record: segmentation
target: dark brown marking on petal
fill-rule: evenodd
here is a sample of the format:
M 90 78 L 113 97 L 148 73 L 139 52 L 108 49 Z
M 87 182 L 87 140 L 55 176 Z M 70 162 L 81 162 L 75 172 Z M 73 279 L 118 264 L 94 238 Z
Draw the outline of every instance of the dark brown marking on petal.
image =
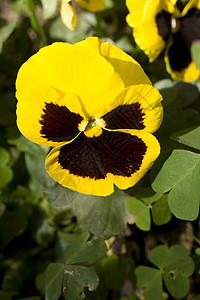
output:
M 180 31 L 176 32 L 178 33 L 173 34 L 173 42 L 168 52 L 169 62 L 170 66 L 172 70 L 180 72 L 188 67 L 192 60 L 191 57 L 190 52 L 187 47 L 183 39 L 182 38 Z
M 188 67 L 192 61 L 191 55 L 190 52 L 191 46 L 194 41 L 200 39 L 200 10 L 194 8 L 190 10 L 189 10 L 186 15 L 181 18 L 179 18 L 180 23 L 180 27 L 178 32 L 172 35 L 173 41 L 173 43 L 169 50 L 169 62 L 172 69 L 172 70 L 180 72 Z
M 142 108 L 141 110 L 140 105 L 137 101 L 136 103 L 124 105 L 120 105 L 102 117 L 105 121 L 106 123 L 106 127 L 109 129 L 144 129 L 145 127 L 143 123 L 143 119 L 144 113 L 142 113 Z
M 157 14 L 156 18 L 156 22 L 158 30 L 159 35 L 163 38 L 164 41 L 166 41 L 169 37 L 171 30 L 171 14 L 163 10 L 159 13 Z
M 41 135 L 49 141 L 58 142 L 62 142 L 69 141 L 75 137 L 79 132 L 78 125 L 83 119 L 79 114 L 73 113 L 66 107 L 64 106 L 60 106 L 51 102 L 52 103 L 45 103 L 45 107 L 43 110 L 44 114 L 41 115 L 41 120 L 38 122 L 42 125 L 41 132 L 40 130 Z
M 69 170 L 69 173 L 85 178 L 86 176 L 96 180 L 105 178 L 107 173 L 111 173 L 114 175 L 118 175 L 126 177 L 130 177 L 134 173 L 140 169 L 144 157 L 147 149 L 146 144 L 139 138 L 123 132 L 112 132 L 104 130 L 100 136 L 92 138 L 86 137 L 83 133 L 72 142 L 61 147 L 60 152 L 58 157 L 58 161 L 61 166 L 61 168 Z
M 186 15 L 181 18 L 180 19 L 181 24 L 180 31 L 182 38 L 183 39 L 188 50 L 190 51 L 191 46 L 193 42 L 193 41 L 198 40 L 200 39 L 200 10 L 194 8 L 190 10 L 189 10 Z

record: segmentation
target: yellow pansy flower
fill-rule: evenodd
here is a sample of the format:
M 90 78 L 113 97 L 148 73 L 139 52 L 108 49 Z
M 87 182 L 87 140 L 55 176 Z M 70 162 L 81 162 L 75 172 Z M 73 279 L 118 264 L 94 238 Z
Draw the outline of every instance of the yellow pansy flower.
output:
M 127 16 L 127 22 L 131 28 L 133 26 L 133 35 L 136 42 L 143 51 L 148 55 L 150 62 L 154 61 L 165 48 L 165 57 L 166 69 L 173 79 L 184 81 L 190 81 L 198 79 L 199 75 L 199 70 L 197 70 L 191 56 L 190 49 L 193 42 L 200 39 L 200 0 L 191 0 L 187 1 L 175 0 L 142 0 L 138 2 L 137 0 L 126 0 L 126 4 L 130 12 Z
M 61 0 L 60 7 L 60 13 L 62 21 L 65 26 L 71 30 L 72 30 L 75 28 L 77 19 L 75 9 L 73 5 L 71 0 Z M 75 0 L 76 4 L 77 3 L 83 8 L 92 12 L 94 12 L 101 11 L 105 9 L 105 0 Z
M 66 43 L 55 43 L 40 50 L 21 66 L 16 79 L 17 115 L 17 124 L 22 134 L 32 141 L 45 146 L 53 147 L 46 159 L 46 170 L 53 179 L 64 186 L 82 193 L 104 196 L 111 194 L 114 190 L 114 185 L 121 189 L 126 189 L 132 186 L 145 174 L 159 154 L 160 148 L 158 141 L 152 134 L 161 124 L 163 111 L 161 103 L 162 98 L 158 91 L 154 88 L 139 64 L 123 51 L 108 42 L 104 43 L 95 37 L 91 37 L 73 45 Z

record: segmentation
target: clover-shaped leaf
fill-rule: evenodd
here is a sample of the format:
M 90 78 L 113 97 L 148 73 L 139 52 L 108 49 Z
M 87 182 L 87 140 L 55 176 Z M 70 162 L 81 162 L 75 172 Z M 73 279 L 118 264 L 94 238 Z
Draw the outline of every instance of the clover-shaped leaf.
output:
M 90 235 L 89 233 L 85 232 L 68 245 L 66 249 L 66 265 L 59 263 L 51 263 L 48 267 L 46 272 L 45 291 L 45 299 L 52 300 L 57 300 L 60 296 L 62 292 L 66 298 L 72 300 L 84 299 L 84 288 L 87 287 L 91 291 L 95 290 L 98 285 L 99 281 L 98 277 L 96 273 L 92 267 L 86 267 L 79 264 L 89 264 L 100 258 L 106 254 L 107 248 L 104 241 L 102 240 L 93 239 L 92 241 L 87 241 Z
M 200 156 L 199 154 L 184 150 L 174 150 L 170 156 L 166 161 L 155 179 L 152 184 L 152 187 L 156 192 L 165 193 L 169 191 L 168 201 L 169 207 L 171 211 L 176 217 L 187 220 L 195 220 L 198 216 L 200 193 L 200 189 L 199 185 L 200 177 Z
M 166 258 L 168 254 L 168 249 L 167 245 L 160 245 L 156 247 L 149 253 L 149 259 L 152 263 L 153 264 L 160 269 L 163 269 L 165 266 L 166 262 Z
M 196 127 L 188 128 L 188 129 L 177 132 L 171 136 L 171 139 L 178 141 L 178 142 L 183 144 L 194 148 L 200 150 L 200 126 Z
M 150 230 L 151 220 L 150 214 L 150 210 L 152 210 L 152 214 L 153 220 L 156 225 L 161 225 L 167 223 L 171 218 L 171 213 L 168 207 L 167 199 L 166 195 L 164 195 L 161 193 L 155 193 L 151 188 L 147 187 L 140 189 L 135 195 L 137 197 L 128 199 L 127 204 L 127 208 L 128 212 L 132 214 L 135 218 L 135 223 L 138 228 L 142 230 L 146 231 Z
M 135 196 L 138 200 L 139 199 L 145 203 L 146 205 L 151 204 L 159 200 L 163 195 L 162 193 L 156 193 L 149 187 L 143 187 L 137 192 L 136 192 Z
M 150 221 L 151 223 L 149 207 L 146 205 L 141 201 L 135 198 L 129 198 L 127 202 L 127 211 L 135 216 L 135 222 L 137 227 L 142 230 L 146 231 L 150 230 Z
M 150 300 L 155 299 L 153 300 L 158 300 L 162 299 L 162 281 L 161 272 L 158 270 L 154 268 L 143 266 L 139 266 L 136 270 L 135 272 L 137 280 L 137 286 L 140 288 L 144 288 L 144 294 L 145 300 Z
M 105 242 L 101 239 L 93 239 L 89 242 L 88 239 L 90 235 L 88 232 L 84 232 L 79 236 L 71 243 L 67 246 L 65 251 L 66 261 L 67 264 L 72 264 L 76 263 L 77 264 L 89 262 L 89 263 L 94 262 L 106 255 L 107 249 Z
M 99 283 L 99 279 L 97 275 L 93 269 L 88 267 L 77 265 L 69 265 L 65 267 L 63 285 L 63 293 L 66 298 L 66 299 L 75 300 L 80 300 L 85 298 L 84 292 L 84 288 L 87 287 L 90 291 L 94 291 L 97 287 Z
M 180 245 L 174 245 L 168 249 L 167 245 L 160 245 L 152 250 L 149 254 L 149 258 L 151 262 L 161 270 L 163 274 L 165 284 L 168 290 L 172 296 L 176 298 L 180 298 L 184 297 L 187 293 L 189 289 L 189 281 L 188 277 L 192 275 L 194 270 L 194 262 L 190 256 L 190 252 L 184 246 Z
M 152 207 L 152 216 L 153 222 L 157 225 L 161 225 L 165 224 L 169 222 L 171 218 L 171 213 L 168 206 L 168 195 L 166 194 L 160 198 L 158 202 L 155 203 Z
M 182 298 L 188 293 L 189 289 L 189 279 L 187 278 L 185 278 L 178 274 L 179 275 L 174 275 L 174 273 L 172 272 L 165 272 L 164 275 L 164 280 L 166 287 L 172 296 L 176 298 Z
M 188 277 L 192 275 L 194 270 L 194 263 L 191 257 L 189 257 L 190 253 L 190 251 L 181 245 L 174 245 L 168 250 L 168 254 L 166 258 L 166 262 L 165 266 L 167 271 L 172 271 L 181 275 L 184 277 Z
M 50 265 L 49 263 L 47 270 L 45 274 L 45 299 L 52 300 L 56 300 L 60 297 L 61 293 L 63 279 L 64 273 L 64 264 L 60 263 L 51 263 Z

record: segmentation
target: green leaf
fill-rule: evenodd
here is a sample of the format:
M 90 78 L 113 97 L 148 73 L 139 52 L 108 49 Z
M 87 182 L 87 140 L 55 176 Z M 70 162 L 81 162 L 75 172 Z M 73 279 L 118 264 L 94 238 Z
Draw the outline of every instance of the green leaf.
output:
M 126 209 L 126 201 L 130 196 L 124 192 L 116 189 L 114 193 L 109 196 L 105 197 L 92 196 L 76 193 L 77 196 L 75 197 L 72 205 L 74 213 L 78 220 L 78 223 L 82 231 L 89 231 L 93 233 L 97 238 L 107 239 L 113 235 L 117 235 L 122 234 L 125 230 L 127 226 L 127 222 L 131 222 L 133 217 L 129 214 Z
M 189 255 L 190 255 L 190 251 L 183 246 L 181 245 L 174 245 L 168 249 L 167 245 L 162 245 L 155 247 L 149 254 L 149 260 L 156 266 L 160 269 L 166 269 L 167 271 L 175 273 L 180 275 L 184 277 L 188 277 L 192 275 L 194 271 L 194 263 L 192 259 Z
M 174 81 L 174 86 L 177 90 L 177 97 L 173 102 L 173 106 L 180 107 L 186 107 L 190 105 L 199 99 L 199 93 L 198 88 L 194 85 L 190 83 L 182 82 L 178 82 Z
M 51 184 L 51 179 L 50 179 L 48 174 L 46 171 L 45 167 L 45 163 L 46 153 L 35 154 L 29 153 L 25 153 L 25 160 L 27 169 L 29 173 L 33 180 L 34 180 L 42 186 L 48 185 L 49 180 L 50 182 Z
M 32 237 L 36 242 L 38 244 L 44 247 L 48 247 L 48 246 L 52 240 L 55 234 L 55 230 L 54 227 L 50 225 L 48 220 L 43 212 L 39 211 L 36 211 L 35 216 L 31 219 L 30 224 L 30 232 Z
M 44 272 L 40 274 L 38 274 L 35 278 L 35 285 L 38 292 L 39 290 L 40 295 L 44 296 L 45 294 L 45 272 Z
M 84 292 L 84 288 L 87 287 L 90 291 L 94 291 L 97 287 L 99 283 L 99 279 L 97 275 L 93 269 L 88 267 L 81 266 L 75 265 L 69 265 L 65 267 L 63 285 L 63 291 L 64 295 L 67 299 L 74 300 L 80 300 L 85 298 Z
M 165 194 L 160 200 L 153 205 L 152 210 L 152 216 L 153 222 L 157 225 L 161 225 L 165 224 L 171 220 L 171 213 L 168 206 L 168 195 Z
M 200 138 L 200 126 L 196 127 L 189 128 L 185 130 L 177 132 L 170 137 L 171 138 L 174 140 L 178 141 L 178 142 L 194 148 L 200 150 L 200 142 L 199 144 Z
M 3 148 L 0 148 L 0 167 L 5 165 L 9 162 L 10 158 L 10 155 L 8 151 Z
M 159 200 L 163 195 L 162 193 L 156 193 L 149 187 L 142 187 L 139 191 L 135 193 L 135 197 L 138 199 L 142 200 L 146 205 L 151 204 Z
M 195 273 L 199 273 L 200 267 L 200 248 L 196 248 L 195 251 L 192 256 L 193 259 L 195 264 Z
M 199 97 L 199 95 L 198 88 L 194 85 L 190 83 L 184 82 L 173 81 L 168 79 L 163 79 L 155 84 L 155 87 L 159 90 L 163 97 L 163 105 L 166 107 L 170 107 L 174 106 L 179 107 L 185 107 L 190 105 L 196 101 Z
M 127 208 L 128 212 L 135 216 L 135 222 L 137 227 L 142 230 L 146 231 L 150 230 L 150 221 L 151 223 L 149 207 L 139 200 L 138 200 L 135 198 L 129 198 L 127 202 Z
M 149 257 L 150 261 L 160 269 L 164 274 L 164 280 L 167 288 L 171 295 L 176 298 L 180 298 L 184 297 L 187 293 L 189 289 L 189 281 L 188 277 L 192 275 L 194 271 L 194 263 L 191 257 L 189 257 L 190 251 L 181 245 L 173 245 L 170 249 L 165 245 L 160 245 L 155 248 L 149 253 Z
M 149 255 L 149 259 L 154 265 L 160 269 L 163 269 L 165 267 L 166 263 L 166 258 L 168 254 L 168 249 L 167 245 L 160 245 L 154 248 L 154 249 L 150 251 Z
M 49 149 L 48 147 L 45 147 L 32 142 L 23 136 L 21 134 L 18 138 L 14 139 L 9 139 L 8 141 L 10 145 L 14 145 L 15 146 L 20 150 L 23 152 L 27 153 L 27 152 L 31 154 L 40 155 L 47 153 Z
M 190 128 L 190 127 L 199 126 L 200 122 L 200 120 L 199 113 L 195 110 L 190 108 L 183 110 L 179 107 L 178 107 L 167 109 L 164 115 L 163 121 L 161 125 L 161 126 L 157 132 L 157 136 L 158 136 L 160 140 L 167 139 L 166 143 L 166 147 L 169 143 L 169 137 L 176 132 L 182 130 Z M 164 148 L 163 151 L 165 150 Z
M 62 284 L 64 273 L 64 264 L 60 263 L 53 263 L 49 264 L 46 271 L 45 286 L 45 299 L 52 300 L 58 300 L 61 294 Z
M 49 18 L 55 13 L 57 6 L 58 3 L 57 0 L 41 0 L 43 8 L 44 19 L 48 19 Z
M 155 179 L 152 184 L 152 188 L 157 192 L 164 193 L 169 191 L 168 201 L 169 207 L 172 213 L 178 218 L 189 220 L 195 220 L 198 215 L 200 192 L 199 182 L 200 180 L 200 155 L 189 151 L 183 150 L 174 150 L 163 166 Z
M 26 165 L 28 171 L 33 180 L 35 180 L 41 186 L 52 186 L 52 184 L 53 180 L 51 179 L 46 171 L 45 166 L 45 160 L 47 153 L 49 150 L 49 148 L 34 143 L 29 140 L 23 136 L 21 136 L 15 139 L 10 139 L 8 140 L 9 144 L 14 145 L 20 150 L 25 153 L 25 157 Z
M 6 292 L 2 291 L 0 291 L 0 299 L 3 300 L 12 300 L 12 299 Z
M 89 263 L 90 264 L 98 260 L 104 256 L 105 256 L 106 252 L 107 252 L 107 248 L 105 243 L 104 240 L 98 239 L 92 239 L 91 241 L 87 241 L 90 235 L 88 232 L 83 232 L 79 237 L 75 239 L 75 241 L 71 243 L 67 246 L 65 251 L 66 261 L 67 264 Z
M 3 214 L 0 219 L 0 248 L 5 246 L 9 244 L 14 237 L 19 235 L 23 233 L 26 228 L 28 223 L 28 219 L 32 212 L 29 206 L 20 206 L 16 204 L 15 204 L 8 206 L 4 213 Z
M 2 51 L 4 42 L 7 40 L 14 30 L 17 24 L 17 21 L 13 21 L 11 22 L 0 29 L 0 54 Z
M 164 281 L 167 289 L 173 297 L 178 298 L 183 298 L 188 293 L 190 284 L 189 285 L 189 280 L 188 278 L 184 278 L 180 275 L 175 276 L 173 273 L 165 272 L 164 273 Z
M 78 193 L 64 187 L 59 184 L 54 182 L 52 178 L 52 182 L 49 177 L 49 179 L 47 183 L 46 181 L 45 188 L 45 194 L 48 198 L 52 206 L 58 209 L 62 209 L 70 207 L 71 209 L 72 204 Z M 80 193 L 79 196 L 81 195 Z M 48 182 L 48 186 L 47 184 Z
M 160 245 L 153 249 L 149 254 L 149 260 L 161 270 L 164 272 L 164 280 L 167 288 L 171 295 L 176 298 L 180 298 L 184 297 L 187 293 L 189 289 L 189 281 L 187 277 L 191 276 L 194 271 L 194 263 L 191 257 L 189 257 L 190 253 L 188 249 L 181 245 L 173 245 L 170 249 L 165 245 Z
M 7 165 L 10 159 L 10 155 L 8 151 L 3 148 L 0 147 L 0 189 L 7 185 L 12 179 L 13 177 L 13 173 L 12 169 L 8 166 Z
M 137 280 L 137 287 L 142 288 L 144 288 L 144 294 L 145 300 L 158 300 L 163 299 L 162 290 L 162 283 L 161 272 L 158 270 L 154 268 L 143 266 L 139 266 L 136 270 L 135 272 Z
M 189 257 L 190 253 L 190 251 L 183 246 L 181 245 L 174 245 L 169 249 L 168 254 L 166 260 L 166 265 L 165 263 L 166 270 L 171 271 L 175 272 L 174 273 L 182 275 L 184 277 L 188 277 L 192 275 L 194 271 L 194 263 L 191 257 Z
M 173 81 L 169 79 L 162 79 L 154 84 L 155 87 L 159 90 L 163 97 L 163 105 L 166 107 L 170 105 L 177 97 L 178 96 L 178 92 L 176 88 L 173 85 Z
M 192 59 L 194 62 L 197 69 L 200 70 L 200 55 L 199 57 L 200 49 L 200 42 L 198 39 L 196 42 L 195 40 L 192 44 L 191 49 L 191 53 Z

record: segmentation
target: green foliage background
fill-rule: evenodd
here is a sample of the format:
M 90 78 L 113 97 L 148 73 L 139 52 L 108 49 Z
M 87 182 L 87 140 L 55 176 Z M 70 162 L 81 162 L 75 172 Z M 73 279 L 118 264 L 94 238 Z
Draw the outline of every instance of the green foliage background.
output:
M 200 181 L 200 82 L 184 83 L 172 81 L 166 72 L 162 55 L 150 65 L 147 58 L 134 42 L 131 29 L 126 24 L 127 9 L 123 0 L 106 0 L 106 10 L 95 14 L 81 9 L 75 31 L 68 30 L 62 23 L 59 13 L 57 0 L 2 0 L 0 16 L 0 202 L 0 300 L 37 300 L 41 299 L 52 300 L 63 299 L 76 300 L 80 299 L 95 300 L 113 299 L 124 300 L 147 299 L 151 300 L 170 299 L 200 299 L 200 228 L 199 219 Z M 110 197 L 101 197 L 82 195 L 62 187 L 54 182 L 45 171 L 44 161 L 49 149 L 35 144 L 21 136 L 16 126 L 15 108 L 16 104 L 14 84 L 17 72 L 22 63 L 41 47 L 56 41 L 74 43 L 92 35 L 99 36 L 102 40 L 112 42 L 137 60 L 163 96 L 163 105 L 165 110 L 163 123 L 156 134 L 162 148 L 161 154 L 152 168 L 137 185 L 125 191 L 116 190 Z M 198 46 L 191 50 L 199 67 Z

